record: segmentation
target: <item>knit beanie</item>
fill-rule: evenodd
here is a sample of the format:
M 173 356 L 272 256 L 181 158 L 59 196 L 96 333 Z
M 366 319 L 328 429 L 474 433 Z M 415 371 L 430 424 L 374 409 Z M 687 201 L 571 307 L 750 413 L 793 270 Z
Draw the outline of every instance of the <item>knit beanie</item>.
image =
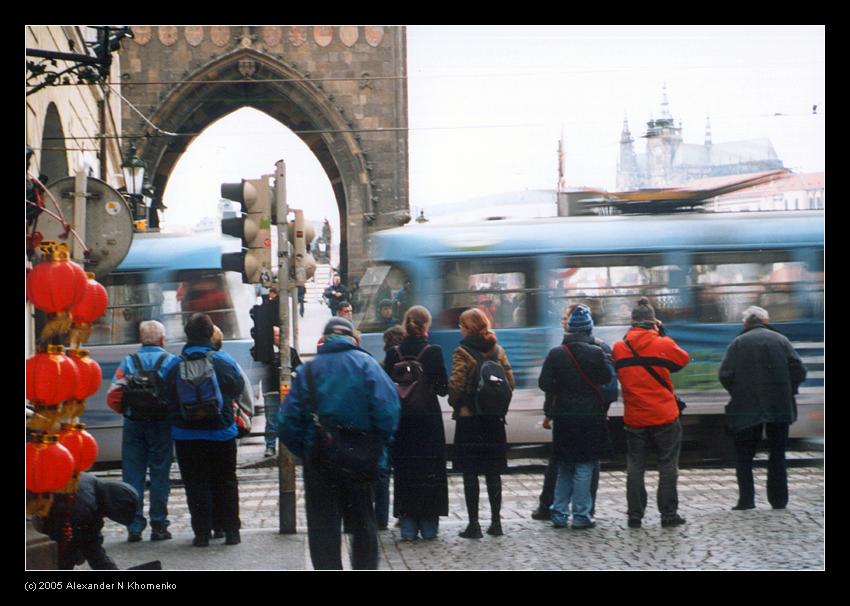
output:
M 583 305 L 577 305 L 568 318 L 568 331 L 573 333 L 578 332 L 591 332 L 594 325 L 589 308 Z
M 325 326 L 323 333 L 325 335 L 342 335 L 352 337 L 354 337 L 354 325 L 347 319 L 339 316 L 335 316 L 329 320 Z
M 631 311 L 631 319 L 633 323 L 648 322 L 654 322 L 656 319 L 655 313 L 653 308 L 650 304 L 648 299 L 644 297 L 639 300 L 637 306 Z

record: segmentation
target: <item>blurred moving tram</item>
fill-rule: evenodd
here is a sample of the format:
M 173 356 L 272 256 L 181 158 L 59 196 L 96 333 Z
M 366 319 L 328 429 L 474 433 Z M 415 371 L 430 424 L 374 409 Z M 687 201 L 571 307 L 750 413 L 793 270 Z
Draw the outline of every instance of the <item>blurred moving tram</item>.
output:
M 627 215 L 486 221 L 463 225 L 411 225 L 374 233 L 372 264 L 360 281 L 354 316 L 365 347 L 380 361 L 384 356 L 379 301 L 399 299 L 427 306 L 435 320 L 429 338 L 443 348 L 447 369 L 460 338 L 457 317 L 469 307 L 478 307 L 490 318 L 501 345 L 507 350 L 518 384 L 507 420 L 507 436 L 513 448 L 550 443 L 552 433 L 542 428 L 543 395 L 536 384 L 545 355 L 563 339 L 561 316 L 567 304 L 582 302 L 592 309 L 596 335 L 611 345 L 628 331 L 631 310 L 642 295 L 648 297 L 668 332 L 692 357 L 689 366 L 672 376 L 677 391 L 689 405 L 682 417 L 685 446 L 697 446 L 711 456 L 728 456 L 732 441 L 724 435 L 723 412 L 729 398 L 716 377 L 726 346 L 741 332 L 742 311 L 754 304 L 769 310 L 772 326 L 790 339 L 807 365 L 808 376 L 797 397 L 799 417 L 791 429 L 791 438 L 822 438 L 824 422 L 824 211 L 741 213 L 684 213 L 664 215 Z M 608 411 L 616 447 L 624 448 L 621 400 Z M 448 442 L 454 437 L 451 410 L 443 397 L 442 404 Z M 395 305 L 396 320 L 401 320 L 405 307 Z M 397 296 L 403 288 L 413 290 L 405 297 Z
M 89 399 L 82 420 L 99 444 L 97 465 L 101 467 L 120 465 L 123 418 L 106 405 L 106 394 L 113 375 L 122 359 L 139 348 L 138 324 L 146 320 L 158 320 L 166 327 L 166 350 L 179 355 L 185 342 L 184 325 L 189 316 L 196 312 L 206 312 L 224 333 L 224 349 L 236 359 L 252 380 L 256 405 L 261 404 L 263 366 L 252 359 L 250 351 L 254 341 L 250 338 L 251 320 L 249 313 L 257 298 L 254 286 L 243 284 L 239 274 L 221 270 L 221 253 L 238 252 L 241 242 L 237 239 L 212 234 L 185 236 L 152 233 L 135 235 L 129 254 L 114 272 L 101 281 L 109 294 L 109 306 L 106 313 L 95 324 L 86 347 L 102 367 L 103 382 L 98 392 Z

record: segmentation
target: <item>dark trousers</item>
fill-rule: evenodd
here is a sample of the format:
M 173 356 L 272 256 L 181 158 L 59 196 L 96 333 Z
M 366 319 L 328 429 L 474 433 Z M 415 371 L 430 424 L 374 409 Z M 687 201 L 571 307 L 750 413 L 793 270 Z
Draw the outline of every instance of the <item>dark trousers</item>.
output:
M 754 506 L 755 497 L 753 471 L 753 461 L 758 444 L 764 431 L 766 432 L 769 454 L 767 480 L 767 494 L 769 503 L 775 508 L 784 508 L 788 503 L 787 470 L 785 454 L 788 441 L 789 425 L 785 423 L 765 423 L 748 428 L 734 434 L 734 443 L 736 455 L 736 474 L 739 491 L 739 505 Z
M 677 514 L 678 504 L 677 485 L 678 465 L 681 443 L 681 425 L 678 419 L 672 423 L 661 426 L 638 428 L 626 427 L 627 455 L 627 498 L 628 518 L 633 519 L 642 519 L 646 508 L 647 498 L 644 479 L 647 463 L 647 456 L 650 448 L 656 453 L 659 469 L 659 483 L 657 493 L 657 505 L 663 519 L 669 519 Z
M 372 486 L 370 482 L 353 482 L 342 480 L 334 474 L 305 461 L 304 466 L 304 484 L 309 546 L 313 567 L 317 570 L 342 570 L 341 549 L 342 522 L 345 518 L 346 528 L 352 535 L 351 567 L 356 570 L 376 570 L 378 563 L 378 547 L 376 523 L 372 499 Z
M 196 536 L 208 536 L 213 528 L 220 528 L 226 531 L 240 530 L 238 482 L 236 475 L 237 447 L 235 439 L 225 441 L 191 440 L 175 440 L 177 459 L 186 494 L 192 528 Z
M 554 451 L 548 462 L 544 475 L 544 481 L 539 500 L 539 509 L 545 512 L 549 510 L 554 501 L 554 495 L 558 472 L 556 455 L 555 457 Z M 599 482 L 600 470 L 598 465 L 594 467 L 591 483 L 591 496 L 593 503 L 591 509 L 591 517 L 595 516 L 595 510 L 596 496 Z

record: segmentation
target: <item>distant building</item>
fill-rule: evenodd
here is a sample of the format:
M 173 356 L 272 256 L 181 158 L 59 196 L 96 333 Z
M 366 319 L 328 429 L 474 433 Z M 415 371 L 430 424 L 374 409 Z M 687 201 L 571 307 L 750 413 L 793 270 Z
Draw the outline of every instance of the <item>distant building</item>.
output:
M 721 176 L 761 172 L 785 168 L 768 139 L 746 140 L 714 144 L 711 137 L 710 122 L 706 120 L 705 139 L 703 145 L 683 143 L 681 121 L 677 126 L 670 112 L 665 86 L 662 94 L 661 117 L 648 122 L 645 137 L 647 141 L 645 154 L 637 154 L 634 149 L 634 142 L 625 117 L 620 142 L 620 154 L 617 176 L 617 190 L 623 191 L 683 184 L 696 179 Z
M 772 180 L 768 183 L 715 197 L 705 206 L 709 210 L 720 212 L 786 210 L 812 210 L 825 208 L 825 172 L 818 173 L 788 174 Z

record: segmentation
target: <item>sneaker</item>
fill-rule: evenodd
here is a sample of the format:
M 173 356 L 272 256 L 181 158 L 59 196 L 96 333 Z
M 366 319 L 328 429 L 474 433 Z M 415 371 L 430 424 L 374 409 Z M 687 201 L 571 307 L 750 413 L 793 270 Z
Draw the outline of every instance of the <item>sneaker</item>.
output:
M 171 533 L 165 528 L 153 528 L 151 532 L 150 541 L 157 541 L 173 539 Z
M 588 522 L 573 522 L 571 529 L 576 530 L 584 530 L 593 528 L 596 526 L 595 522 L 592 521 Z
M 552 525 L 554 528 L 563 529 L 568 528 L 569 516 L 557 511 L 553 510 L 550 515 L 551 517 Z
M 132 543 L 143 541 L 141 532 L 129 532 L 127 542 Z
M 641 528 L 642 524 L 642 520 L 639 518 L 629 518 L 628 521 L 628 527 L 631 528 Z
M 480 526 L 478 522 L 470 522 L 465 530 L 459 533 L 459 537 L 474 539 L 483 537 Z
M 192 545 L 196 547 L 209 547 L 209 535 L 203 536 L 198 535 L 194 537 Z
M 500 521 L 493 521 L 489 527 L 486 532 L 488 535 L 495 536 L 503 536 L 503 533 Z
M 264 458 L 271 458 L 276 456 L 276 449 L 273 447 L 267 447 L 264 452 Z
M 239 530 L 233 531 L 226 531 L 225 534 L 226 538 L 225 541 L 225 545 L 235 545 L 241 543 L 241 538 Z
M 550 520 L 550 513 L 548 508 L 539 507 L 533 511 L 530 517 L 535 520 L 546 521 Z
M 668 518 L 662 518 L 661 522 L 661 526 L 666 528 L 669 527 L 674 527 L 682 525 L 686 523 L 686 519 L 682 517 L 677 514 L 673 516 Z

